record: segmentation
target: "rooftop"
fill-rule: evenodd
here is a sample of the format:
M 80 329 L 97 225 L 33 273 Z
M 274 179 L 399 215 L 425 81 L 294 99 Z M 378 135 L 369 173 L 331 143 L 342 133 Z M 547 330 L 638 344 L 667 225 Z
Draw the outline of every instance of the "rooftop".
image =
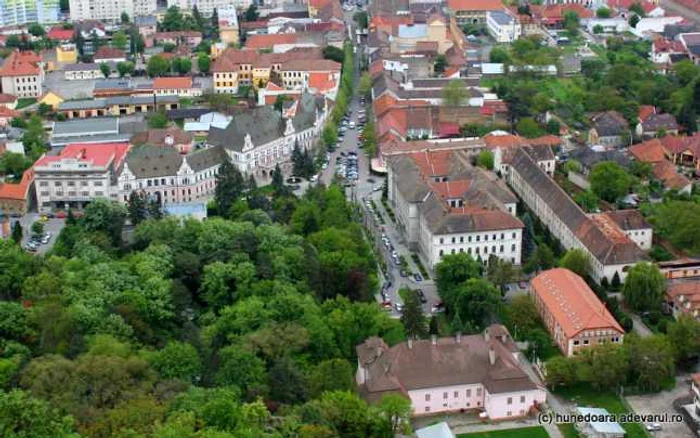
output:
M 499 0 L 448 0 L 447 3 L 448 8 L 453 11 L 492 11 L 504 9 L 503 3 Z
M 488 14 L 490 18 L 500 25 L 507 25 L 513 23 L 514 19 L 511 15 L 503 11 L 490 11 Z
M 188 76 L 183 77 L 158 77 L 153 80 L 153 89 L 156 90 L 179 89 L 188 89 L 192 88 L 193 84 L 192 77 Z
M 613 329 L 621 333 L 625 333 L 622 328 L 582 278 L 568 269 L 560 268 L 555 268 L 540 273 L 531 282 L 532 289 L 547 308 L 552 316 L 568 338 L 574 337 L 584 330 Z
M 36 171 L 48 166 L 52 163 L 71 159 L 82 162 L 87 162 L 94 166 L 105 168 L 111 164 L 116 167 L 123 159 L 130 147 L 130 144 L 120 143 L 108 143 L 104 144 L 86 143 L 80 143 L 76 144 L 70 144 L 63 148 L 58 155 L 44 155 L 34 164 Z

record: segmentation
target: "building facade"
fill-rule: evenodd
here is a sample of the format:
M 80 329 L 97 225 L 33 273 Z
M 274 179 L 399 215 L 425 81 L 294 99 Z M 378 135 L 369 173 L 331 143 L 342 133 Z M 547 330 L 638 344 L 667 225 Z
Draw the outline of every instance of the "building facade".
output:
M 542 272 L 531 281 L 531 293 L 536 307 L 545 326 L 551 335 L 553 340 L 564 355 L 568 357 L 572 356 L 578 351 L 603 343 L 614 343 L 621 344 L 624 336 L 624 330 L 606 308 L 582 278 L 568 269 L 556 268 Z
M 2 86 L 2 93 L 14 95 L 20 98 L 38 97 L 43 93 L 42 89 L 44 76 L 44 71 L 41 65 L 41 61 L 38 55 L 33 52 L 23 52 L 13 51 L 6 59 L 0 70 L 0 82 Z
M 524 417 L 546 399 L 546 391 L 534 383 L 520 367 L 518 361 L 519 351 L 504 326 L 491 325 L 481 334 L 426 340 L 410 340 L 389 348 L 381 338 L 370 338 L 357 347 L 358 365 L 356 380 L 361 395 L 370 402 L 378 402 L 384 394 L 398 394 L 410 400 L 413 416 L 421 416 L 468 411 L 484 413 L 491 420 Z
M 32 23 L 38 23 L 40 24 L 57 22 L 60 10 L 59 0 L 5 0 L 1 3 L 0 12 L 0 27 L 11 26 L 19 26 Z
M 487 14 L 486 25 L 491 36 L 499 43 L 511 43 L 520 38 L 522 34 L 522 28 L 520 23 L 517 18 L 504 11 L 489 11 Z

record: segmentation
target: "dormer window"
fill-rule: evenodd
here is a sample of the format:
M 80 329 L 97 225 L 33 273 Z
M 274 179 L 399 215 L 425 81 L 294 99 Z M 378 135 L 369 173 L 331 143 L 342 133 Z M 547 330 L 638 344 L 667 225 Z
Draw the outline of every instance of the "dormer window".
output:
M 463 199 L 449 199 L 448 202 L 451 208 L 460 208 L 464 206 L 464 204 Z

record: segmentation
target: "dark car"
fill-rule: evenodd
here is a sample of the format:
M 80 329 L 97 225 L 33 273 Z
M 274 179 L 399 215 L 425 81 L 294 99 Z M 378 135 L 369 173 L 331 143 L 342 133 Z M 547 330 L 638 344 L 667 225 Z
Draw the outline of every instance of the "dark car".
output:
M 419 273 L 415 273 L 414 276 L 415 281 L 419 282 L 423 280 L 422 276 Z
M 399 273 L 401 277 L 407 277 L 408 275 L 407 271 L 402 269 Z
M 422 303 L 424 304 L 427 303 L 427 299 L 425 296 L 424 292 L 420 289 L 418 289 L 417 291 L 416 289 L 416 294 L 421 302 Z

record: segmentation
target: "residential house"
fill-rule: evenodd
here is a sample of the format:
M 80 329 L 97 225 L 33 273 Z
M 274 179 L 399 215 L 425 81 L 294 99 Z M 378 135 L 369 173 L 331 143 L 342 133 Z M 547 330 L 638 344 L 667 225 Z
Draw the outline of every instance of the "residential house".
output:
M 572 160 L 574 160 L 580 164 L 580 172 L 586 179 L 590 172 L 598 163 L 608 161 L 613 161 L 625 169 L 629 168 L 631 161 L 625 154 L 618 150 L 614 149 L 607 149 L 599 147 L 594 147 L 580 146 L 571 151 L 569 155 Z
M 682 174 L 678 172 L 678 170 L 674 164 L 666 160 L 665 160 L 658 163 L 654 164 L 653 170 L 653 174 L 655 178 L 663 182 L 665 187 L 670 190 L 676 190 L 680 193 L 691 194 L 693 185 L 692 181 Z
M 271 81 L 268 81 L 264 88 L 258 88 L 258 100 L 257 105 L 263 106 L 264 105 L 273 105 L 281 95 L 291 100 L 296 100 L 301 96 L 302 92 L 301 88 L 294 90 L 289 90 L 278 85 Z M 327 93 L 317 89 L 313 91 L 309 85 L 308 91 L 317 94 L 327 94 Z M 310 80 L 316 76 L 309 75 Z
M 133 145 L 142 145 L 144 144 L 153 146 L 173 148 L 182 154 L 188 154 L 192 150 L 195 137 L 176 126 L 172 126 L 167 128 L 157 129 L 151 129 L 138 133 L 131 137 L 130 142 Z
M 504 10 L 504 4 L 499 0 L 448 0 L 446 5 L 459 26 L 467 24 L 478 24 L 485 25 L 487 20 L 487 13 L 490 11 L 499 11 Z
M 629 124 L 622 114 L 616 111 L 607 111 L 594 114 L 591 118 L 592 127 L 589 131 L 589 138 L 588 143 L 592 145 L 599 144 L 605 146 L 619 147 L 629 145 L 631 140 Z
M 67 145 L 58 155 L 44 155 L 34 165 L 34 180 L 36 189 L 37 205 L 40 212 L 51 212 L 57 209 L 81 209 L 88 203 L 97 198 L 103 198 L 112 199 L 116 194 L 112 192 L 112 181 L 114 173 L 121 165 L 130 145 L 123 143 L 91 144 L 84 143 Z
M 244 11 L 252 4 L 252 0 L 167 0 L 167 7 L 178 6 L 181 10 L 190 11 L 196 6 L 200 13 L 210 17 L 214 10 L 215 9 L 220 10 L 229 7 L 233 7 L 240 11 Z M 265 4 L 269 4 L 267 1 Z
M 10 124 L 12 119 L 21 116 L 21 114 L 19 111 L 13 110 L 3 106 L 0 106 L 0 128 L 7 128 Z
M 618 16 L 625 19 L 629 19 L 634 12 L 630 12 L 630 7 L 635 4 L 639 5 L 644 12 L 643 16 L 652 17 L 662 17 L 665 13 L 663 9 L 662 9 L 656 4 L 646 0 L 608 0 L 607 3 L 609 9 L 610 9 Z
M 584 25 L 587 31 L 592 34 L 595 33 L 595 29 L 597 28 L 601 29 L 603 34 L 611 34 L 627 32 L 630 28 L 628 20 L 621 17 L 614 17 L 610 18 L 593 18 L 585 20 Z
M 543 27 L 548 28 L 558 29 L 563 27 L 564 19 L 567 12 L 571 12 L 576 13 L 579 18 L 584 22 L 593 18 L 594 13 L 589 9 L 577 2 L 568 2 L 560 4 L 558 3 L 552 4 L 548 4 L 541 6 L 531 5 L 530 8 L 533 16 Z
M 471 165 L 471 158 L 468 152 L 449 148 L 444 150 L 436 149 L 397 155 L 389 157 L 388 188 L 388 199 L 396 215 L 397 226 L 409 247 L 420 252 L 431 270 L 447 254 L 466 253 L 486 264 L 493 255 L 516 265 L 521 263 L 522 236 L 523 224 L 516 216 L 517 199 L 504 183 L 492 173 Z
M 695 169 L 700 171 L 700 133 L 696 133 L 691 136 L 666 136 L 660 139 L 661 143 L 666 151 L 670 161 L 677 165 L 696 168 Z
M 692 60 L 696 65 L 700 65 L 700 32 L 694 32 L 690 33 L 681 33 L 678 37 L 679 40 L 683 45 L 690 60 Z
M 522 34 L 522 28 L 518 19 L 506 11 L 489 11 L 487 14 L 487 18 L 486 22 L 489 33 L 498 43 L 511 43 L 520 38 Z
M 202 41 L 202 33 L 195 31 L 174 31 L 170 32 L 157 32 L 154 36 L 154 44 L 160 45 L 171 44 L 178 46 L 180 45 L 184 45 L 192 49 L 196 48 Z
M 291 153 L 296 144 L 305 149 L 311 148 L 322 129 L 329 112 L 325 97 L 315 97 L 305 92 L 299 99 L 281 113 L 270 106 L 257 107 L 234 114 L 232 120 L 225 129 L 211 126 L 207 142 L 211 145 L 224 147 L 232 162 L 240 171 L 267 180 L 277 164 L 284 170 L 290 170 Z
M 652 138 L 662 134 L 661 136 L 670 135 L 678 135 L 679 129 L 675 116 L 667 113 L 657 113 L 655 108 L 651 106 L 652 113 L 644 114 L 640 112 L 639 121 L 636 127 L 635 132 L 637 136 L 646 139 Z
M 122 50 L 117 48 L 106 46 L 101 46 L 93 56 L 94 63 L 98 64 L 105 63 L 117 63 L 126 61 L 126 53 Z
M 42 104 L 51 107 L 51 109 L 55 111 L 61 103 L 65 100 L 63 97 L 52 91 L 48 91 L 38 98 L 37 104 L 42 105 Z
M 668 283 L 664 300 L 666 309 L 671 312 L 674 317 L 678 318 L 682 315 L 689 315 L 696 319 L 700 320 L 700 281 L 694 280 L 676 280 Z
M 668 140 L 674 140 L 673 136 L 666 141 L 663 139 L 653 139 L 631 146 L 629 149 L 630 154 L 639 161 L 650 163 L 653 167 L 653 176 L 663 182 L 668 189 L 675 189 L 683 192 L 690 193 L 692 186 L 692 182 L 686 177 L 678 172 L 675 164 L 669 161 L 668 157 L 672 157 L 672 153 L 667 149 L 666 144 L 673 144 Z
M 3 107 L 14 110 L 16 108 L 18 100 L 16 96 L 10 94 L 0 93 L 0 106 Z
M 127 13 L 129 17 L 136 17 L 142 15 L 148 15 L 154 13 L 157 8 L 157 4 L 156 0 L 118 0 L 114 1 L 102 0 L 70 0 L 69 5 L 71 20 L 75 21 L 92 20 L 98 20 L 116 22 L 120 21 L 122 13 Z
M 438 14 L 433 14 L 426 23 L 418 23 L 402 24 L 398 26 L 396 33 L 392 34 L 390 45 L 392 53 L 403 53 L 420 51 L 422 47 L 432 47 L 438 54 L 445 54 L 454 44 L 453 38 L 447 22 L 445 18 Z
M 310 88 L 313 79 L 314 84 L 317 88 L 323 80 L 331 81 L 330 89 L 336 88 L 340 81 L 341 64 L 332 60 L 319 59 L 315 60 L 291 60 L 281 65 L 280 74 L 283 87 L 290 90 Z
M 653 228 L 644 218 L 640 211 L 636 209 L 628 209 L 626 210 L 616 210 L 590 216 L 594 219 L 601 228 L 609 228 L 624 233 L 643 250 L 648 251 L 652 249 L 653 233 Z
M 23 215 L 27 213 L 31 204 L 34 174 L 33 167 L 24 172 L 19 183 L 15 184 L 4 182 L 0 182 L 0 211 L 7 216 L 19 214 Z
M 662 261 L 656 263 L 660 271 L 666 279 L 685 279 L 700 278 L 700 259 L 685 258 L 678 259 L 664 262 Z
M 582 349 L 591 348 L 599 344 L 608 342 L 622 344 L 624 335 L 624 330 L 582 278 L 574 272 L 564 268 L 555 268 L 540 273 L 531 280 L 531 294 L 541 319 L 556 345 L 565 356 L 570 357 Z
M 166 207 L 172 204 L 206 202 L 213 198 L 216 185 L 216 177 L 220 165 L 228 158 L 223 148 L 219 146 L 197 150 L 187 155 L 182 154 L 172 147 L 142 145 L 133 147 L 129 152 L 122 167 L 116 176 L 116 184 L 115 189 L 119 194 L 117 199 L 121 202 L 127 202 L 131 192 L 142 192 Z
M 663 37 L 658 37 L 653 40 L 650 55 L 652 61 L 656 64 L 660 66 L 666 71 L 672 64 L 688 57 L 684 46 L 682 42 L 678 40 L 670 40 Z
M 76 45 L 71 43 L 59 44 L 55 49 L 56 62 L 63 64 L 73 64 L 77 63 L 78 59 L 78 51 Z
M 639 261 L 645 260 L 646 256 L 636 244 L 625 234 L 612 229 L 602 228 L 581 209 L 564 191 L 532 158 L 524 149 L 518 149 L 512 159 L 509 171 L 505 176 L 511 188 L 519 195 L 523 202 L 540 220 L 565 249 L 579 248 L 589 256 L 591 267 L 590 276 L 599 284 L 605 277 L 609 281 L 617 274 L 622 282 L 625 278 L 627 269 Z
M 39 97 L 42 93 L 42 89 L 44 76 L 44 72 L 41 63 L 40 57 L 34 52 L 26 52 L 12 51 L 0 68 L 0 83 L 2 87 L 2 93 L 14 95 L 20 98 Z
M 468 411 L 480 412 L 489 419 L 499 420 L 526 416 L 546 400 L 546 390 L 534 382 L 520 366 L 518 358 L 518 350 L 506 328 L 499 325 L 490 325 L 482 334 L 425 340 L 409 340 L 390 347 L 380 338 L 372 337 L 356 347 L 358 362 L 356 381 L 359 393 L 369 402 L 376 403 L 386 394 L 399 394 L 411 401 L 412 415 L 418 416 Z
M 152 88 L 154 93 L 158 96 L 170 96 L 174 95 L 180 97 L 194 97 L 201 96 L 203 92 L 202 88 L 193 82 L 192 77 L 188 76 L 183 77 L 158 77 L 153 80 Z
M 99 79 L 104 77 L 99 64 L 95 63 L 80 63 L 76 64 L 72 64 L 64 66 L 64 75 L 65 79 L 70 81 L 77 80 L 92 80 Z
M 240 40 L 239 32 L 238 13 L 237 9 L 235 7 L 217 8 L 218 17 L 219 35 L 221 42 L 228 46 L 232 44 L 237 45 Z
M 532 139 L 527 139 L 516 135 L 497 133 L 490 133 L 485 136 L 486 147 L 494 154 L 494 170 L 504 175 L 508 173 L 510 164 L 515 152 L 519 148 L 526 148 L 526 151 L 548 175 L 553 176 L 555 171 L 556 159 L 553 149 L 561 146 L 562 142 L 560 138 L 555 136 L 550 135 Z
M 680 16 L 672 16 L 670 17 L 647 17 L 641 18 L 635 27 L 630 27 L 630 31 L 638 37 L 641 38 L 649 38 L 655 35 L 664 33 L 666 28 L 672 26 L 682 24 L 688 20 Z

